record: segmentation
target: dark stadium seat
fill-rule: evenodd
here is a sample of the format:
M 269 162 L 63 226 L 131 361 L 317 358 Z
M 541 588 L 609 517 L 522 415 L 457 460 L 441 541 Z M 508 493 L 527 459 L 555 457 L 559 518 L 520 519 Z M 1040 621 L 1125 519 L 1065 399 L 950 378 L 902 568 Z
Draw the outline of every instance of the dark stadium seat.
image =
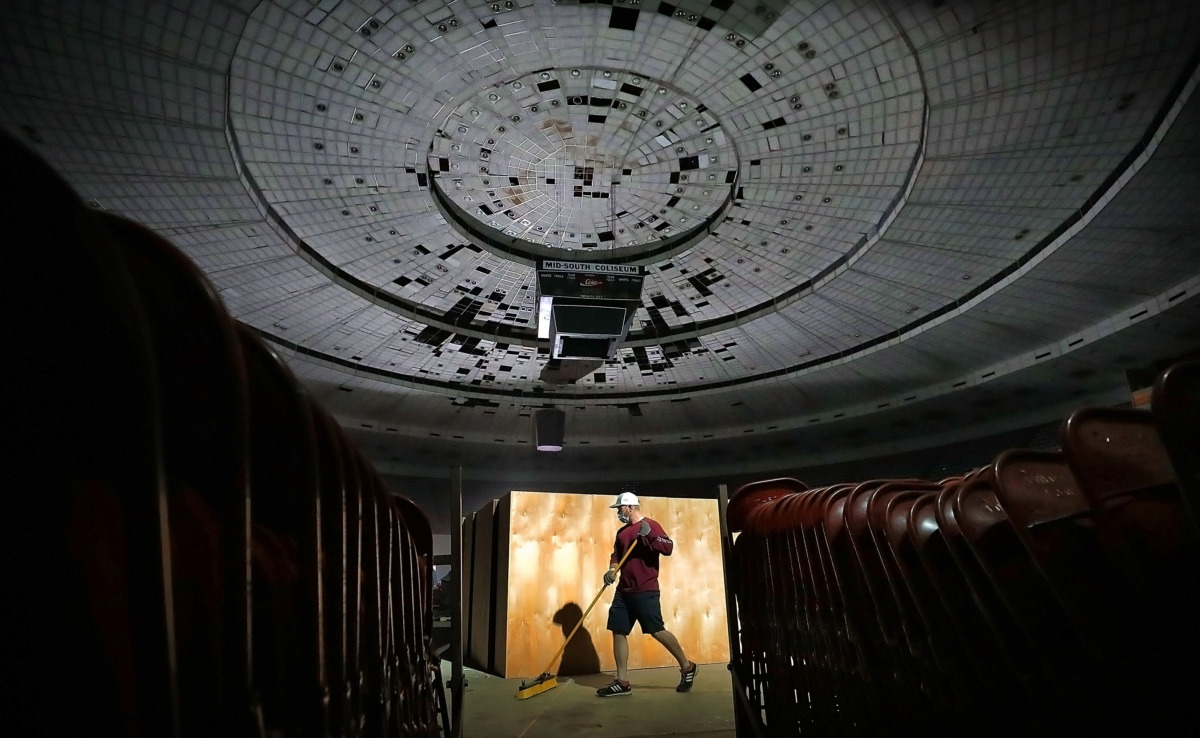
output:
M 252 577 L 255 682 L 263 700 L 264 724 L 268 730 L 279 730 L 291 735 L 323 735 L 328 724 L 326 679 L 320 642 L 323 636 L 318 493 L 320 458 L 326 451 L 318 445 L 316 431 L 298 382 L 275 353 L 251 329 L 241 326 L 239 332 L 248 378 L 251 453 Z
M 14 735 L 122 735 L 138 730 L 167 735 L 174 732 L 178 721 L 168 591 L 170 570 L 163 560 L 169 543 L 161 522 L 167 512 L 156 377 L 144 312 L 112 241 L 64 181 L 35 155 L 0 130 L 0 148 L 7 170 L 0 202 L 7 256 L 0 298 L 9 321 L 8 384 L 3 419 L 7 463 L 3 534 L 5 543 L 5 641 L 0 658 L 5 675 L 5 731 Z
M 868 507 L 871 526 L 891 589 L 900 607 L 907 638 L 924 671 L 937 676 L 942 708 L 949 713 L 963 715 L 975 713 L 981 706 L 982 685 L 978 675 L 964 656 L 964 648 L 925 575 L 909 536 L 908 520 L 916 503 L 922 499 L 934 500 L 944 483 L 903 484 L 893 491 L 876 492 Z
M 798 592 L 794 617 L 801 628 L 800 636 L 807 645 L 800 655 L 808 672 L 807 685 L 812 705 L 810 722 L 825 732 L 836 731 L 845 714 L 854 714 L 863 720 L 858 688 L 853 684 L 850 664 L 843 652 L 842 632 L 837 629 L 832 620 L 829 585 L 825 578 L 825 567 L 816 548 L 812 510 L 827 493 L 828 489 L 816 489 L 792 497 L 786 507 L 790 545 Z
M 1200 427 L 1200 360 L 1176 363 L 1160 374 L 1152 390 L 1151 399 L 1151 411 L 1160 436 L 1169 455 L 1177 483 L 1181 486 L 1193 528 L 1200 529 L 1200 445 L 1197 441 L 1196 429 Z
M 745 484 L 736 489 L 730 497 L 727 512 L 731 532 L 738 532 L 742 529 L 746 517 L 750 511 L 759 505 L 787 495 L 807 490 L 808 486 L 793 478 L 774 478 Z
M 1112 646 L 1119 645 L 1119 629 L 1126 623 L 1133 629 L 1145 628 L 1144 613 L 1137 608 L 1122 572 L 1114 567 L 1100 543 L 1093 511 L 1061 453 L 1024 450 L 1010 450 L 1000 455 L 995 462 L 996 495 L 1031 558 L 1050 584 L 1056 597 L 1094 653 L 1112 657 Z
M 979 614 L 976 623 L 968 626 L 974 630 L 979 620 L 986 624 L 996 644 L 1010 659 L 1023 679 L 1030 683 L 1045 684 L 1046 673 L 1031 641 L 997 591 L 964 535 L 955 511 L 956 503 L 963 487 L 980 477 L 985 482 L 994 474 L 990 467 L 966 479 L 958 485 L 945 487 L 938 495 L 934 512 L 941 540 L 946 546 L 934 552 L 934 556 L 943 557 L 946 553 L 957 569 L 957 576 L 945 566 L 946 558 L 935 559 L 940 576 L 935 580 L 946 587 L 944 596 L 954 603 L 953 611 L 958 613 L 963 624 L 970 624 L 974 619 L 973 614 Z M 962 607 L 963 584 L 976 608 L 975 613 Z
M 9 242 L 19 244 L 2 295 L 13 316 L 36 311 L 39 320 L 18 320 L 11 338 L 22 351 L 4 416 L 9 448 L 19 462 L 6 470 L 16 493 L 4 501 L 5 541 L 17 554 L 8 558 L 6 622 L 10 632 L 0 658 L 5 677 L 6 733 L 25 736 L 343 736 L 440 734 L 428 650 L 432 541 L 428 519 L 409 501 L 395 496 L 261 339 L 232 320 L 205 277 L 180 250 L 147 228 L 101 212 L 89 212 L 50 169 L 0 131 L 0 148 L 11 171 L 0 203 Z M 369 676 L 374 704 L 364 694 L 364 675 Z M 70 326 L 70 340 L 52 328 Z
M 871 689 L 872 679 L 859 642 L 849 627 L 837 574 L 832 564 L 824 523 L 825 508 L 833 498 L 846 496 L 854 485 L 842 484 L 823 488 L 805 497 L 801 512 L 802 533 L 808 561 L 813 595 L 812 604 L 814 619 L 823 632 L 837 691 L 838 711 L 842 720 L 860 732 L 871 732 L 886 719 L 877 696 Z
M 172 561 L 181 718 L 184 735 L 201 735 L 257 720 L 258 706 L 248 699 L 253 690 L 247 629 L 239 625 L 249 618 L 246 575 L 249 547 L 246 507 L 249 461 L 246 374 L 234 323 L 202 272 L 175 247 L 143 226 L 105 214 L 101 220 L 117 245 L 146 313 L 156 365 L 172 542 Z
M 796 656 L 795 640 L 799 633 L 786 611 L 791 605 L 787 593 L 794 593 L 795 583 L 786 546 L 787 517 L 782 503 L 804 492 L 796 490 L 759 505 L 748 512 L 734 552 L 746 552 L 743 565 L 746 577 L 737 593 L 738 611 L 747 613 L 741 630 L 742 650 L 749 662 L 741 680 L 749 687 L 754 701 L 767 706 L 765 721 L 781 730 L 797 730 L 811 720 L 811 712 L 806 701 L 801 705 L 795 690 L 806 672 L 805 665 Z
M 1197 538 L 1175 470 L 1190 464 L 1180 425 L 1173 429 L 1183 451 L 1160 441 L 1164 422 L 1140 410 L 1089 409 L 1076 412 L 1064 426 L 1063 451 L 1003 450 L 992 464 L 936 481 L 884 479 L 811 489 L 791 478 L 743 484 L 726 513 L 743 528 L 729 560 L 739 643 L 733 666 L 752 708 L 737 719 L 752 722 L 765 735 L 791 734 L 885 736 L 914 734 L 1048 737 L 1074 734 L 1112 738 L 1134 735 L 1189 736 L 1200 733 L 1200 711 L 1192 694 L 1200 654 Z M 1178 370 L 1176 385 L 1160 392 L 1160 405 L 1188 413 L 1187 372 Z
M 879 610 L 895 612 L 895 604 L 882 599 L 879 558 L 869 559 L 862 554 L 868 545 L 873 546 L 866 523 L 865 506 L 869 495 L 889 480 L 872 480 L 833 494 L 826 501 L 822 521 L 827 541 L 831 566 L 839 586 L 844 615 L 852 638 L 860 650 L 867 690 L 877 695 L 877 718 L 881 723 L 902 727 L 919 725 L 931 712 L 919 673 L 905 647 L 899 623 Z
M 1037 733 L 1027 710 L 1021 706 L 1028 704 L 1028 680 L 1018 672 L 1009 655 L 1002 647 L 964 576 L 955 563 L 938 523 L 936 512 L 939 495 L 958 486 L 962 481 L 944 480 L 941 490 L 924 494 L 910 501 L 894 504 L 889 512 L 888 538 L 902 575 L 930 632 L 932 649 L 942 668 L 961 677 L 968 710 L 992 716 L 992 730 L 998 735 L 1010 735 L 1018 732 Z
M 1173 465 L 1150 413 L 1140 410 L 1109 408 L 1084 408 L 1073 413 L 1062 427 L 1065 457 L 1092 509 L 1101 534 L 1098 542 L 1108 547 L 1113 557 L 1135 570 L 1134 576 L 1151 591 L 1147 593 L 1161 600 L 1160 607 L 1171 611 L 1182 607 L 1199 616 L 1195 573 L 1200 567 L 1200 535 L 1191 521 L 1185 496 L 1175 477 Z
M 1125 646 L 1121 656 L 1131 685 L 1139 689 L 1140 701 L 1161 706 L 1152 713 L 1167 716 L 1172 725 L 1189 725 L 1193 731 L 1200 730 L 1200 716 L 1195 709 L 1185 715 L 1176 708 L 1191 701 L 1176 675 L 1194 667 L 1200 657 L 1200 637 L 1194 625 L 1200 617 L 1200 536 L 1192 523 L 1186 498 L 1174 475 L 1174 467 L 1149 411 L 1112 408 L 1084 408 L 1073 413 L 1063 425 L 1063 446 L 1068 461 L 1092 510 L 1096 528 L 1095 545 L 1121 577 L 1110 574 L 1104 579 L 1113 592 L 1115 616 L 1102 633 L 1110 644 Z
M 349 640 L 349 594 L 351 583 L 348 561 L 349 490 L 343 449 L 344 439 L 334 420 L 309 397 L 307 404 L 320 454 L 318 459 L 321 520 L 323 606 L 324 648 L 327 677 L 329 724 L 332 736 L 346 735 L 346 721 L 350 715 Z

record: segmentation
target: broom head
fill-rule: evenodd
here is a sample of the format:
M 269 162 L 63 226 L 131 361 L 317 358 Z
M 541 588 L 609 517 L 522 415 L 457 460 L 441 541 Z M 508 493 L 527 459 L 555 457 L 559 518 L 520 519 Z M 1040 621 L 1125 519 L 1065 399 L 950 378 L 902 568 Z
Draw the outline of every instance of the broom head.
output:
M 527 699 L 554 688 L 557 686 L 557 681 L 549 672 L 545 672 L 527 684 L 523 680 L 517 693 L 517 699 Z

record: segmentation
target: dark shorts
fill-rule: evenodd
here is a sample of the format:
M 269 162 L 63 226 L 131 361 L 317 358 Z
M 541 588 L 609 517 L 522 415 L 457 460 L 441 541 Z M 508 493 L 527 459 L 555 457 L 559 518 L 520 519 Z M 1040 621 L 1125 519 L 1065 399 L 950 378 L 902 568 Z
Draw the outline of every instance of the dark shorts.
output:
M 633 593 L 617 591 L 609 611 L 607 629 L 619 635 L 630 635 L 635 621 L 640 623 L 643 634 L 653 634 L 665 630 L 661 612 L 659 591 Z

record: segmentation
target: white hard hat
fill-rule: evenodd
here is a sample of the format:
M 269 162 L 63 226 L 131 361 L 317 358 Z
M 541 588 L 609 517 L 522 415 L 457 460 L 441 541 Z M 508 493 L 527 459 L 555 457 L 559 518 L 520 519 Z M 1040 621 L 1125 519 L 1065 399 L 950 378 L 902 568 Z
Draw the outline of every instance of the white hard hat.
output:
M 640 504 L 637 496 L 630 492 L 624 492 L 619 494 L 616 501 L 610 508 L 618 508 L 622 506 L 640 506 Z

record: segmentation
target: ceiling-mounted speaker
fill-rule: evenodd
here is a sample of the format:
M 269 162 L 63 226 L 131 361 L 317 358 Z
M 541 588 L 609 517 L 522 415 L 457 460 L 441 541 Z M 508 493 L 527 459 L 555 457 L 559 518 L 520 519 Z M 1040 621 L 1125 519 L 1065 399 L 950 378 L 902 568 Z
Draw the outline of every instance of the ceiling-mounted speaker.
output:
M 554 452 L 561 451 L 563 447 L 565 426 L 565 413 L 559 409 L 550 408 L 537 410 L 534 414 L 535 426 L 535 438 L 537 451 Z

